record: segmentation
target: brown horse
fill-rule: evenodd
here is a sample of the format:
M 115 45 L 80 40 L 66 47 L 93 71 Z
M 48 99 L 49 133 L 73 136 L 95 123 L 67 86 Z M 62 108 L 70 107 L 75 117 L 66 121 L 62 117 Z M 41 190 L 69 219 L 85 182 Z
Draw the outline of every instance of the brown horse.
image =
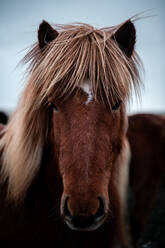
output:
M 1 133 L 2 137 L 0 141 L 1 161 L 1 188 L 0 197 L 1 201 L 0 232 L 0 240 L 5 241 L 53 241 L 57 247 L 129 247 L 129 242 L 125 221 L 125 204 L 128 174 L 128 167 L 130 152 L 126 135 L 127 129 L 127 117 L 125 109 L 125 105 L 130 96 L 133 87 L 137 92 L 139 85 L 139 60 L 134 48 L 136 36 L 135 27 L 131 20 L 129 20 L 116 27 L 96 29 L 87 24 L 65 25 L 58 25 L 55 30 L 47 22 L 43 21 L 38 29 L 38 41 L 25 58 L 25 61 L 31 61 L 29 68 L 29 79 L 24 91 L 17 109 L 9 123 Z
M 135 202 L 133 211 L 131 215 L 131 227 L 132 235 L 134 240 L 134 244 L 138 244 L 138 240 L 145 229 L 147 221 L 150 216 L 151 211 L 153 207 L 157 203 L 157 199 L 160 188 L 165 178 L 165 115 L 147 114 L 136 114 L 138 115 L 129 116 L 129 126 L 127 134 L 131 149 L 130 178 L 130 186 L 133 193 L 134 198 Z M 155 225 L 155 233 L 159 227 Z M 157 239 L 156 242 L 160 242 Z M 164 245 L 160 246 L 164 248 Z M 164 243 L 165 245 L 165 238 Z

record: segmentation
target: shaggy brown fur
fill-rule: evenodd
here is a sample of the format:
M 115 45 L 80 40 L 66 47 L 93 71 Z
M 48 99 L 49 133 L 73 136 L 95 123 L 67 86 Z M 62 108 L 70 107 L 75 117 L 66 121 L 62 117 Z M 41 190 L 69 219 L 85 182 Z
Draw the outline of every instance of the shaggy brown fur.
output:
M 130 166 L 130 185 L 136 202 L 131 216 L 132 232 L 134 240 L 135 245 L 145 228 L 145 225 L 151 212 L 154 203 L 157 198 L 161 183 L 162 183 L 165 177 L 165 116 L 161 115 L 147 114 L 136 114 L 138 115 L 129 116 L 129 127 L 127 135 L 130 143 L 131 148 L 132 158 Z

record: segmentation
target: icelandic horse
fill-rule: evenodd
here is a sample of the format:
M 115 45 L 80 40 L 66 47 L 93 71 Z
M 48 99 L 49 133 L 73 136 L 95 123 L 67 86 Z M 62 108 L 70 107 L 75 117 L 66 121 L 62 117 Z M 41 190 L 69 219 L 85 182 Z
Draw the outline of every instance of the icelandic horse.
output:
M 0 179 L 1 184 L 0 191 L 0 241 L 15 243 L 38 242 L 53 242 L 56 247 L 106 247 L 130 247 L 130 241 L 125 218 L 130 150 L 127 135 L 128 121 L 126 111 L 126 104 L 130 97 L 132 90 L 138 91 L 140 84 L 139 68 L 140 60 L 134 48 L 136 37 L 136 32 L 133 20 L 129 19 L 118 26 L 100 29 L 96 29 L 87 24 L 57 25 L 55 29 L 44 20 L 40 25 L 38 31 L 38 41 L 24 58 L 24 62 L 30 62 L 28 70 L 29 76 L 17 108 L 9 122 L 1 131 L 0 148 L 0 162 L 1 166 Z

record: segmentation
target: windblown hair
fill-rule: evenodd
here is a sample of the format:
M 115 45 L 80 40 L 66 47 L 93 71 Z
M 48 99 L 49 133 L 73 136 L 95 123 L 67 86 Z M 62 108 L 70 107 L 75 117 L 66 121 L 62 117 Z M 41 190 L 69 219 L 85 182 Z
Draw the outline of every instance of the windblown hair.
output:
M 94 97 L 96 101 L 101 99 L 104 102 L 108 103 L 109 107 L 118 100 L 125 102 L 129 97 L 132 87 L 137 91 L 140 80 L 138 67 L 140 61 L 135 51 L 131 57 L 127 57 L 119 47 L 114 37 L 115 32 L 120 26 L 100 29 L 96 29 L 86 24 L 77 24 L 73 25 L 56 25 L 59 34 L 56 39 L 49 43 L 42 52 L 37 42 L 26 56 L 23 61 L 30 62 L 29 69 L 29 79 L 16 111 L 4 131 L 3 137 L 0 141 L 0 149 L 2 151 L 2 162 L 1 177 L 8 182 L 8 196 L 13 199 L 17 200 L 23 198 L 32 181 L 39 170 L 42 158 L 43 147 L 47 138 L 49 121 L 47 105 L 50 99 L 61 102 L 69 97 L 73 91 L 77 91 L 84 80 L 89 78 L 92 84 L 92 89 Z

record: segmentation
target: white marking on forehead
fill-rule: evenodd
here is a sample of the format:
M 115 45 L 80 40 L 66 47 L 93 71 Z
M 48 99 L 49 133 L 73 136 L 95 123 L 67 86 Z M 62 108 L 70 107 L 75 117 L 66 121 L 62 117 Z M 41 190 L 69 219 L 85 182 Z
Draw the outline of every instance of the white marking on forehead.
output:
M 92 90 L 91 86 L 91 82 L 88 80 L 84 82 L 83 82 L 81 86 L 80 86 L 83 90 L 88 96 L 88 98 L 86 102 L 85 103 L 86 105 L 90 104 L 88 103 L 91 102 L 93 98 Z

